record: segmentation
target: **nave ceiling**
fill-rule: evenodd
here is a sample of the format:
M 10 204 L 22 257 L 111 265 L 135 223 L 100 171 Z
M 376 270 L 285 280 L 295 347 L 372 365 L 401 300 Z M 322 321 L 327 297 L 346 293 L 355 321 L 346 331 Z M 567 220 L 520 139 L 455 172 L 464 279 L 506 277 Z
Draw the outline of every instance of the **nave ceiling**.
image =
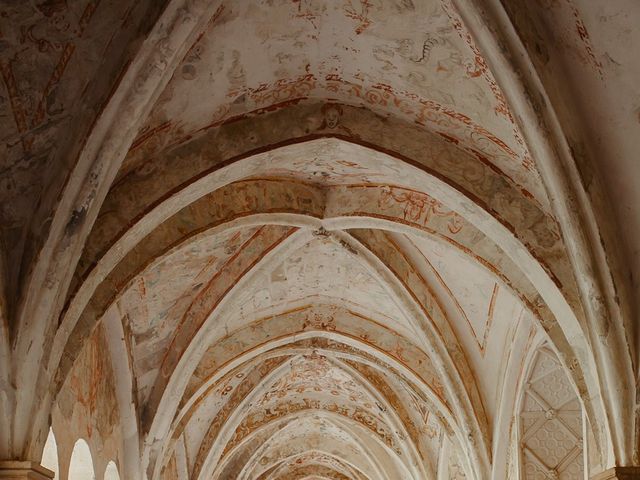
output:
M 612 40 L 611 25 L 625 25 L 637 8 L 622 0 L 600 7 L 586 1 L 484 2 L 449 0 L 171 0 L 148 2 L 117 0 L 48 0 L 18 4 L 0 1 L 0 124 L 3 130 L 0 188 L 2 230 L 2 376 L 0 458 L 39 459 L 51 426 L 57 445 L 60 478 L 72 479 L 74 442 L 87 441 L 99 480 L 112 459 L 122 478 L 164 480 L 185 479 L 302 480 L 581 478 L 615 466 L 640 465 L 637 428 L 636 254 L 637 170 L 630 159 L 637 150 L 628 117 L 638 92 L 630 79 L 638 66 L 620 44 L 640 33 L 622 27 Z M 608 119 L 595 136 L 593 121 Z

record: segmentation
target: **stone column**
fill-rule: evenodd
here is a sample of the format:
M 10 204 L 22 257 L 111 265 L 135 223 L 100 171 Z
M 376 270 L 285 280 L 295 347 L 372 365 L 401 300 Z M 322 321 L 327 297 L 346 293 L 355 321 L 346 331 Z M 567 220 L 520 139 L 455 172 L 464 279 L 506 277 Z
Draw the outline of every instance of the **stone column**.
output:
M 614 467 L 592 477 L 592 480 L 640 480 L 640 467 L 635 466 L 631 467 Z
M 54 476 L 54 472 L 46 468 L 35 462 L 25 461 L 0 461 L 0 480 L 51 480 Z

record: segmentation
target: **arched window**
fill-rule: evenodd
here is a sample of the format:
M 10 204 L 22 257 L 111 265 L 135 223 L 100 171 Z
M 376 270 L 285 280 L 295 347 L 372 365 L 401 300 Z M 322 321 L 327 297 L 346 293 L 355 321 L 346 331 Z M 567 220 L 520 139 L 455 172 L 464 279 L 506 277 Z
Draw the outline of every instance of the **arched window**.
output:
M 54 472 L 54 480 L 59 480 L 59 470 L 58 455 L 57 446 L 54 434 L 52 429 L 50 428 L 48 436 L 44 447 L 41 464 L 46 468 Z
M 520 478 L 526 480 L 544 478 L 575 479 L 583 478 L 584 463 L 583 442 L 583 423 L 582 406 L 562 365 L 552 350 L 543 344 L 535 353 L 528 371 L 521 400 L 519 437 L 522 470 Z
M 88 444 L 83 439 L 79 439 L 74 446 L 73 452 L 71 457 L 68 480 L 95 480 L 95 477 L 91 453 Z
M 104 476 L 104 480 L 120 480 L 117 467 L 114 461 L 110 461 L 107 466 L 105 472 Z

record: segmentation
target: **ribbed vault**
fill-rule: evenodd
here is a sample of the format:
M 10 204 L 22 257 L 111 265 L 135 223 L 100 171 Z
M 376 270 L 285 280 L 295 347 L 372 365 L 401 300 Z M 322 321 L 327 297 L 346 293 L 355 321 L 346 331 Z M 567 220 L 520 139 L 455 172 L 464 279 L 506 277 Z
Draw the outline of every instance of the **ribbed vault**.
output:
M 529 59 L 532 31 L 522 26 L 519 7 L 469 0 L 168 0 L 164 2 L 112 2 L 90 37 L 85 32 L 103 2 L 72 0 L 11 8 L 21 28 L 0 29 L 0 68 L 8 100 L 0 96 L 0 126 L 15 118 L 5 143 L 11 181 L 1 184 L 0 334 L 0 407 L 0 457 L 38 459 L 50 430 L 55 437 L 62 480 L 67 480 L 73 446 L 79 438 L 94 454 L 93 471 L 114 470 L 133 480 L 421 480 L 570 478 L 578 472 L 594 474 L 613 466 L 637 463 L 638 449 L 637 422 L 636 352 L 627 278 L 615 270 L 620 262 L 608 221 L 598 222 L 603 201 L 566 144 L 561 121 L 536 70 L 539 51 Z M 34 58 L 53 75 L 28 80 Z M 595 61 L 584 23 L 577 22 L 588 60 Z M 131 48 L 101 64 L 98 57 L 122 44 Z M 540 447 L 565 432 L 560 450 Z M 67 66 L 71 73 L 84 71 L 91 80 L 66 79 Z M 82 105 L 73 100 L 78 90 L 91 93 Z M 551 391 L 560 384 L 564 397 L 557 402 Z M 27 182 L 21 198 L 12 187 Z M 120 33 L 107 35 L 115 21 Z
M 105 204 L 100 233 L 89 237 L 63 321 L 70 336 L 63 350 L 51 352 L 60 357 L 60 381 L 74 350 L 104 315 L 122 318 L 132 334 L 132 365 L 147 443 L 143 452 L 150 476 L 172 476 L 176 446 L 186 449 L 187 469 L 194 478 L 283 478 L 302 462 L 306 472 L 331 470 L 348 478 L 436 478 L 445 441 L 460 460 L 458 470 L 473 479 L 490 470 L 492 434 L 490 424 L 496 414 L 495 391 L 504 388 L 488 371 L 504 359 L 504 344 L 520 320 L 546 322 L 551 335 L 562 331 L 556 320 L 558 312 L 569 312 L 574 283 L 561 284 L 562 262 L 541 266 L 528 248 L 505 227 L 505 220 L 469 201 L 468 196 L 417 162 L 398 157 L 382 149 L 332 136 L 298 139 L 238 156 L 199 174 L 163 200 L 160 188 L 141 188 L 139 197 L 121 196 L 125 184 L 142 180 L 130 175 L 120 181 Z M 541 252 L 559 250 L 555 222 L 542 212 L 530 239 Z M 524 205 L 532 200 L 514 188 L 510 194 Z M 558 347 L 570 349 L 572 339 L 560 334 Z M 585 385 L 589 380 L 578 368 L 573 380 Z M 538 270 L 524 271 L 517 261 L 528 262 Z M 158 195 L 159 203 L 145 201 L 144 194 Z M 504 213 L 520 223 L 507 206 L 502 206 Z M 152 205 L 142 217 L 137 211 L 144 205 Z M 443 148 L 450 148 L 438 138 L 431 139 Z
M 540 211 L 539 217 L 513 213 L 513 204 L 491 199 L 505 218 L 475 202 L 440 170 L 437 174 L 417 161 L 405 159 L 377 147 L 334 135 L 299 139 L 257 149 L 192 174 L 194 179 L 171 192 L 174 176 L 123 177 L 107 199 L 97 232 L 88 239 L 61 324 L 69 339 L 58 336 L 52 346 L 52 361 L 59 357 L 58 382 L 63 382 L 79 347 L 104 315 L 123 319 L 131 339 L 132 369 L 146 442 L 142 452 L 149 477 L 169 475 L 176 446 L 183 444 L 192 478 L 287 478 L 294 465 L 305 464 L 305 475 L 328 469 L 347 478 L 435 478 L 442 462 L 441 453 L 445 440 L 456 453 L 460 475 L 480 479 L 490 471 L 493 436 L 490 425 L 496 411 L 495 392 L 503 388 L 488 371 L 504 359 L 504 343 L 521 317 L 543 324 L 568 356 L 581 341 L 575 290 L 562 256 L 556 224 L 532 199 L 507 182 L 504 193 L 528 212 Z M 496 172 L 456 149 L 456 158 L 465 158 L 491 178 Z M 588 389 L 591 378 L 578 367 L 572 380 Z M 518 239 L 508 222 L 532 222 Z M 150 187 L 136 186 L 137 196 L 120 195 L 147 178 L 155 179 Z M 311 106 L 311 113 L 326 116 L 326 109 Z M 440 149 L 451 148 L 437 138 L 430 137 Z M 537 255 L 558 260 L 539 264 Z M 474 178 L 468 188 L 482 187 Z M 491 339 L 498 348 L 486 347 Z

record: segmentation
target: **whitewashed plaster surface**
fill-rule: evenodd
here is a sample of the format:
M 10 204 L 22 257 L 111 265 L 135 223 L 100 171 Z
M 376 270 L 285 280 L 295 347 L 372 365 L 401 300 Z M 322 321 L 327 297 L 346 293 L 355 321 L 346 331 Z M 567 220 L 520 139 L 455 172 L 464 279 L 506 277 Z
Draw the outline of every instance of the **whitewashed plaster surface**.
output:
M 38 2 L 0 2 L 0 378 L 0 460 L 38 460 L 49 436 L 46 459 L 61 480 L 73 480 L 74 445 L 87 445 L 96 479 L 171 480 L 393 480 L 578 479 L 615 466 L 638 466 L 637 349 L 638 207 L 638 61 L 633 55 L 640 13 L 631 0 L 596 2 L 565 0 L 490 2 L 435 0 L 169 0 L 163 1 L 49 0 Z

